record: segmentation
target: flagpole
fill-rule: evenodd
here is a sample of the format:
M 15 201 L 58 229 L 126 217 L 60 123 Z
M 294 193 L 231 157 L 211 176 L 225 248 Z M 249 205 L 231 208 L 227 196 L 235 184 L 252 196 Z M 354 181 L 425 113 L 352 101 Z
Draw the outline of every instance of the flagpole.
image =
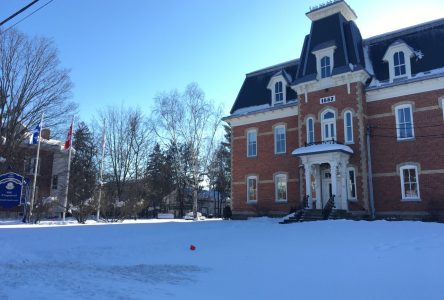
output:
M 68 196 L 69 186 L 70 167 L 71 159 L 72 140 L 73 121 L 73 117 L 72 120 L 70 130 L 69 145 L 68 164 L 66 183 L 66 191 L 64 203 L 63 215 L 62 216 L 63 222 L 65 222 L 66 218 L 66 213 Z
M 106 139 L 105 140 L 106 129 L 105 125 L 106 123 L 104 122 L 103 134 L 102 139 L 102 148 L 101 161 L 99 175 L 99 183 L 100 187 L 99 188 L 98 203 L 96 221 L 98 222 L 100 218 L 100 206 L 102 190 L 103 170 L 104 155 Z
M 39 156 L 41 139 L 41 135 L 43 123 L 44 113 L 42 113 L 42 115 L 40 125 L 38 140 L 37 153 L 35 166 L 33 182 L 33 186 L 31 198 L 31 202 L 29 210 L 29 221 L 33 220 L 32 219 L 33 208 L 35 195 L 36 186 L 37 180 L 37 176 L 39 161 Z

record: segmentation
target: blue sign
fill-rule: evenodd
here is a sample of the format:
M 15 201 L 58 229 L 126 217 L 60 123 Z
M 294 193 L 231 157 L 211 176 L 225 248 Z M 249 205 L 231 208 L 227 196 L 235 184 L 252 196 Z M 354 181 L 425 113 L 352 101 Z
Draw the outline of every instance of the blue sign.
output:
M 18 206 L 22 203 L 24 203 L 27 197 L 29 184 L 29 179 L 25 178 L 18 174 L 11 172 L 0 175 L 0 206 L 5 208 L 9 208 Z

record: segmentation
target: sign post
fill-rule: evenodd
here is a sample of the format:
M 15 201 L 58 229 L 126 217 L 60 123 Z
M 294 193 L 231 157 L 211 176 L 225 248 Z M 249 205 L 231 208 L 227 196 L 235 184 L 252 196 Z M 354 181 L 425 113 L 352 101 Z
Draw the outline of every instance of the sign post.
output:
M 11 172 L 0 175 L 0 206 L 4 208 L 10 208 L 18 206 L 22 203 L 26 195 L 22 189 L 29 184 L 29 180 L 18 174 Z

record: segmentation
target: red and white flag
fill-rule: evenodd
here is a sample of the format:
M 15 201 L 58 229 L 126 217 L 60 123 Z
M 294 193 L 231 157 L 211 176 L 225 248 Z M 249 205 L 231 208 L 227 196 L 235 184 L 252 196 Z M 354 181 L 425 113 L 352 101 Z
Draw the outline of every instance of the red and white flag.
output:
M 73 121 L 72 119 L 71 125 L 68 132 L 66 142 L 65 140 L 64 149 L 66 150 L 70 148 L 71 147 L 72 139 L 73 122 Z

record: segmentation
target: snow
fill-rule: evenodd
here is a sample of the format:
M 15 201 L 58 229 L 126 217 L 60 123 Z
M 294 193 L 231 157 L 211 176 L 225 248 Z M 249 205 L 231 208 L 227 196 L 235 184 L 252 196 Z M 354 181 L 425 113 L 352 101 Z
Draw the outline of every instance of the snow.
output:
M 330 152 L 336 151 L 343 152 L 351 154 L 353 154 L 353 150 L 348 146 L 340 144 L 330 143 L 326 143 L 324 144 L 320 144 L 303 147 L 298 148 L 293 151 L 292 155 L 300 156 L 310 154 L 312 154 Z
M 261 105 L 251 106 L 249 107 L 241 108 L 233 112 L 234 113 L 230 116 L 238 116 L 245 115 L 250 113 L 255 112 L 266 109 L 270 108 L 270 105 L 268 104 L 263 104 Z
M 126 222 L 122 224 L 62 225 L 27 225 L 13 224 L 0 226 L 0 271 L 2 282 L 0 286 L 0 299 L 216 299 L 442 299 L 444 288 L 442 281 L 444 242 L 444 224 L 415 222 L 361 221 L 322 221 L 279 225 L 277 219 L 259 218 L 246 221 L 181 221 L 162 220 Z M 190 251 L 190 245 L 196 245 L 196 251 Z

